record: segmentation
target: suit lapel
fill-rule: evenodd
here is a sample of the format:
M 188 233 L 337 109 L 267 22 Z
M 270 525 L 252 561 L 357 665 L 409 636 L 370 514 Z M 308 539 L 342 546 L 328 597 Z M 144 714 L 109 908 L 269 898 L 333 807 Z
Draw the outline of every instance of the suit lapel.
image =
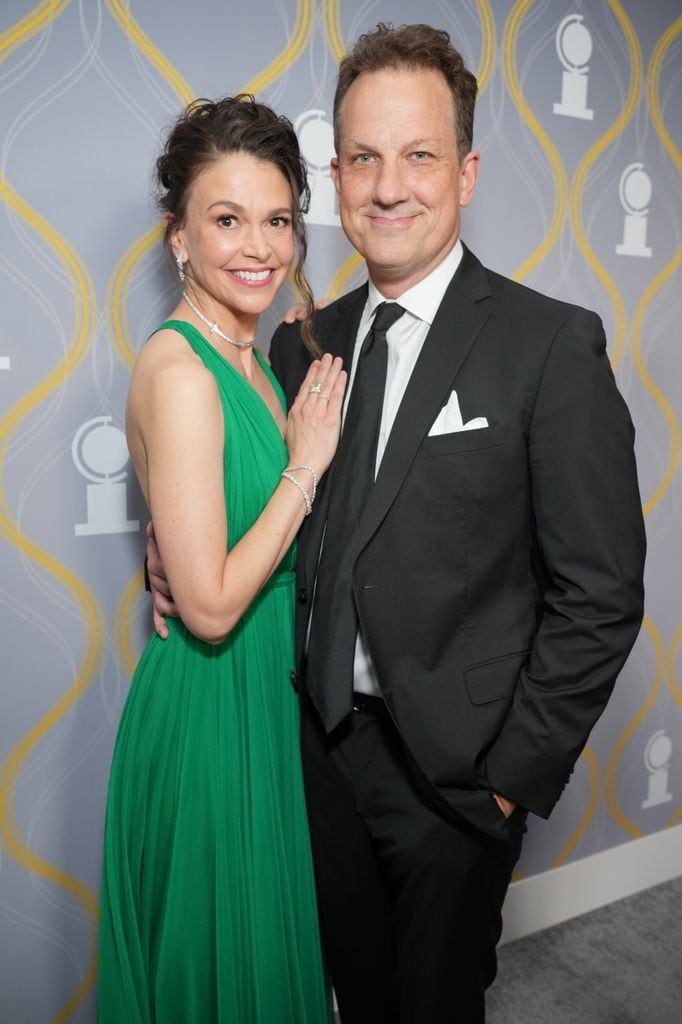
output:
M 418 448 L 452 389 L 453 382 L 474 341 L 490 314 L 490 287 L 483 266 L 464 246 L 463 258 L 444 296 L 416 364 L 397 414 L 379 470 L 375 484 L 372 489 L 360 527 L 357 550 L 358 554 L 372 536 L 387 513 L 405 478 Z
M 349 370 L 358 329 L 368 294 L 367 283 L 344 296 L 320 314 L 319 331 L 319 343 L 324 352 L 330 352 L 335 356 L 341 356 L 344 361 L 344 369 Z M 329 319 L 325 319 L 325 313 L 329 314 Z
M 344 367 L 350 374 L 354 346 L 358 329 L 367 298 L 367 284 L 348 294 L 336 303 L 330 313 L 333 318 L 329 323 L 324 323 L 318 340 L 323 350 L 343 359 Z M 306 586 L 311 590 L 317 570 L 320 549 L 326 521 L 330 488 L 333 477 L 333 465 L 325 475 L 320 484 L 312 514 L 305 522 L 304 527 L 299 537 L 299 549 L 303 558 Z

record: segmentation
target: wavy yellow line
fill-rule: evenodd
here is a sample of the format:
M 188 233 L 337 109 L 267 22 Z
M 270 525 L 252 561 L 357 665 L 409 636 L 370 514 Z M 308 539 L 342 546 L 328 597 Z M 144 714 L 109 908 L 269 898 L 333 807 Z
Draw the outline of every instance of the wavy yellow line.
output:
M 273 61 L 247 83 L 242 91 L 256 95 L 261 93 L 275 80 L 295 63 L 300 57 L 306 48 L 312 35 L 314 19 L 314 8 L 310 0 L 297 0 L 296 15 L 294 26 L 291 35 Z
M 643 834 L 639 828 L 625 816 L 619 808 L 615 792 L 615 780 L 617 767 L 623 750 L 652 707 L 662 687 L 665 674 L 665 649 L 660 633 L 651 620 L 645 616 L 643 623 L 643 628 L 649 636 L 652 643 L 655 657 L 654 677 L 649 695 L 639 711 L 614 745 L 606 770 L 605 798 L 607 807 L 615 821 L 627 832 L 635 838 L 640 838 Z
M 87 962 L 83 974 L 70 998 L 53 1019 L 53 1024 L 67 1021 L 84 999 L 97 980 L 97 937 L 99 918 L 97 894 L 86 884 L 34 852 L 23 838 L 15 818 L 14 807 L 16 786 L 30 754 L 57 723 L 80 700 L 91 684 L 101 664 L 103 647 L 100 638 L 105 632 L 103 616 L 94 593 L 81 581 L 69 574 L 66 568 L 24 537 L 19 530 L 8 528 L 6 504 L 3 499 L 0 515 L 0 527 L 14 546 L 53 575 L 69 593 L 83 616 L 84 634 L 84 651 L 74 682 L 64 696 L 14 747 L 0 766 L 0 841 L 10 856 L 26 870 L 48 881 L 69 893 L 84 910 L 90 931 Z
M 584 814 L 576 830 L 552 863 L 552 867 L 558 867 L 566 861 L 579 841 L 583 836 L 595 813 L 599 801 L 600 779 L 599 766 L 596 756 L 589 746 L 584 748 L 582 756 L 587 768 L 589 777 L 589 800 Z
M 323 23 L 325 35 L 330 50 L 337 63 L 340 63 L 345 53 L 345 46 L 343 38 L 340 15 L 340 0 L 325 0 L 323 7 Z
M 72 0 L 43 0 L 22 18 L 15 22 L 7 29 L 0 34 L 0 61 L 4 60 L 15 50 L 26 42 L 34 35 L 41 31 L 56 19 L 66 8 Z
M 137 239 L 119 260 L 113 272 L 107 289 L 106 306 L 107 322 L 114 349 L 121 362 L 130 370 L 137 354 L 127 322 L 127 301 L 132 278 L 146 255 L 159 241 L 163 233 L 163 225 L 159 222 Z M 299 58 L 310 38 L 313 20 L 310 0 L 299 0 L 295 22 L 291 36 L 278 55 L 270 64 L 244 87 L 244 93 L 261 91 Z M 123 29 L 166 79 L 184 105 L 196 96 L 183 78 L 145 35 L 120 0 L 106 0 L 108 6 Z
M 666 420 L 669 432 L 668 460 L 664 475 L 656 490 L 642 507 L 646 517 L 660 501 L 674 480 L 678 466 L 682 460 L 682 436 L 673 408 L 653 380 L 646 366 L 642 350 L 643 323 L 646 311 L 656 293 L 682 263 L 682 252 L 678 252 L 650 283 L 640 298 L 633 317 L 632 344 L 633 363 L 644 386 L 661 410 Z
M 29 538 L 15 520 L 9 508 L 3 486 L 4 460 L 13 434 L 28 414 L 77 370 L 92 344 L 95 323 L 94 310 L 95 305 L 94 288 L 86 268 L 65 241 L 13 188 L 4 176 L 0 175 L 0 199 L 29 225 L 55 252 L 66 270 L 74 296 L 74 323 L 72 344 L 53 370 L 10 409 L 0 422 L 0 532 L 14 548 L 53 576 L 65 589 L 81 612 L 84 629 L 84 651 L 73 682 L 64 695 L 14 747 L 0 766 L 0 841 L 7 851 L 22 867 L 68 892 L 83 909 L 90 928 L 89 954 L 84 973 L 71 997 L 53 1020 L 59 1024 L 67 1020 L 84 999 L 96 979 L 98 913 L 97 896 L 88 885 L 48 861 L 33 851 L 24 839 L 17 824 L 14 809 L 16 786 L 28 757 L 54 726 L 81 698 L 91 684 L 101 664 L 103 646 L 101 638 L 105 631 L 102 611 L 94 594 L 86 584 L 61 563 Z
M 503 55 L 506 80 L 511 97 L 522 118 L 537 138 L 544 150 L 552 170 L 555 184 L 555 200 L 551 223 L 544 239 L 532 254 L 520 265 L 512 276 L 517 280 L 521 280 L 545 258 L 558 238 L 565 217 L 567 197 L 567 181 L 564 167 L 556 148 L 529 107 L 522 93 L 519 83 L 516 62 L 516 41 L 521 22 L 533 0 L 518 0 L 508 17 L 503 36 Z
M 643 384 L 663 413 L 669 429 L 669 449 L 666 470 L 657 489 L 644 505 L 644 514 L 648 515 L 660 501 L 674 479 L 678 465 L 682 459 L 682 436 L 673 408 L 653 380 L 647 369 L 642 352 L 642 333 L 645 314 L 655 294 L 677 269 L 682 261 L 682 254 L 679 250 L 649 285 L 639 300 L 634 316 L 632 346 L 634 366 Z M 659 87 L 660 77 L 663 61 L 668 48 L 682 30 L 682 16 L 669 27 L 656 44 L 649 67 L 647 86 L 647 94 L 652 121 L 660 138 L 677 168 L 682 172 L 682 156 L 670 137 L 660 112 Z
M 482 93 L 487 85 L 492 74 L 496 44 L 495 22 L 489 0 L 476 0 L 476 5 L 479 11 L 482 33 L 482 49 L 476 74 L 478 82 L 478 96 Z M 325 34 L 329 48 L 337 63 L 341 61 L 345 53 L 345 46 L 341 24 L 340 13 L 340 0 L 325 0 L 323 7 L 323 22 Z
M 120 258 L 110 278 L 105 299 L 107 324 L 115 353 L 127 369 L 131 370 L 138 351 L 133 343 L 127 320 L 127 304 L 132 277 L 147 254 L 163 236 L 163 223 L 159 222 L 138 238 Z M 106 0 L 107 6 L 123 31 L 157 70 L 176 94 L 182 106 L 187 106 L 197 95 L 181 74 L 159 50 L 139 26 L 122 0 Z
M 673 697 L 678 704 L 682 707 L 682 686 L 677 678 L 676 669 L 676 663 L 677 651 L 682 641 L 682 623 L 680 623 L 676 629 L 671 642 L 668 660 L 668 676 L 670 688 Z
M 76 295 L 81 297 L 75 304 L 74 334 L 77 338 L 76 342 L 57 365 L 36 387 L 13 406 L 0 423 L 0 459 L 4 456 L 10 435 L 35 406 L 44 400 L 47 395 L 58 387 L 66 377 L 74 372 L 83 360 L 91 342 L 91 335 L 94 328 L 91 311 L 95 304 L 93 283 L 86 269 L 61 237 L 14 189 L 4 175 L 0 171 L 0 199 L 36 231 L 57 253 L 66 270 Z
M 119 661 L 129 677 L 133 675 L 139 656 L 134 636 L 134 625 L 136 613 L 142 596 L 144 592 L 144 572 L 141 567 L 132 576 L 122 591 L 117 603 L 114 616 L 113 634 L 115 647 Z
M 481 22 L 482 46 L 479 62 L 476 72 L 476 76 L 478 83 L 478 96 L 480 96 L 488 84 L 493 71 L 496 47 L 496 29 L 494 16 L 490 5 L 489 0 L 476 0 Z
M 667 50 L 674 40 L 682 31 L 682 14 L 669 27 L 663 34 L 656 45 L 651 58 L 648 79 L 648 99 L 651 117 L 659 136 L 678 170 L 682 173 L 682 155 L 675 145 L 664 123 L 660 108 L 659 87 L 661 68 Z
M 576 241 L 586 261 L 601 282 L 611 301 L 614 314 L 614 338 L 610 356 L 612 366 L 616 368 L 622 355 L 625 342 L 626 316 L 624 301 L 613 280 L 590 248 L 582 222 L 582 197 L 587 174 L 599 155 L 614 141 L 634 114 L 642 82 L 642 57 L 639 43 L 631 23 L 617 0 L 609 0 L 609 4 L 624 33 L 628 45 L 631 71 L 629 91 L 624 105 L 619 115 L 608 129 L 583 156 L 573 178 L 571 190 L 571 224 Z
M 195 98 L 195 94 L 185 79 L 155 45 L 133 17 L 127 4 L 121 0 L 104 0 L 107 7 L 123 31 L 169 84 L 181 100 L 184 107 Z
M 335 299 L 342 295 L 346 289 L 348 281 L 364 262 L 359 253 L 354 252 L 342 263 L 331 279 L 325 290 L 325 295 L 331 299 Z
M 123 364 L 129 371 L 133 366 L 138 352 L 133 342 L 126 316 L 129 292 L 133 277 L 144 257 L 163 238 L 163 222 L 159 221 L 151 228 L 137 239 L 123 255 L 118 262 L 109 281 L 105 301 L 107 324 L 115 352 Z

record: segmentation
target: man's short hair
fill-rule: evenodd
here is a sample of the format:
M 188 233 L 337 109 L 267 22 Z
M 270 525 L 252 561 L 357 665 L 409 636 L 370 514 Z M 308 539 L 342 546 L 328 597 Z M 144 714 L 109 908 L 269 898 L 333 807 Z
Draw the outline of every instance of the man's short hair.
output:
M 448 33 L 425 24 L 403 25 L 397 28 L 387 23 L 379 23 L 374 30 L 360 36 L 350 51 L 345 55 L 340 64 L 333 111 L 335 148 L 338 154 L 340 143 L 340 112 L 343 101 L 351 85 L 361 74 L 387 70 L 434 70 L 442 74 L 453 97 L 458 155 L 461 160 L 472 148 L 474 112 L 477 89 L 476 77 L 466 68 L 462 55 L 453 47 Z

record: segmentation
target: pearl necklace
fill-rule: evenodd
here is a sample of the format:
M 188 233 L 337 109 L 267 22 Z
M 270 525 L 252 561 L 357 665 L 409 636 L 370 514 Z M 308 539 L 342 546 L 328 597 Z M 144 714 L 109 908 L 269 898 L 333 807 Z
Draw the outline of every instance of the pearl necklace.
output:
M 182 297 L 197 316 L 209 329 L 210 333 L 215 333 L 222 339 L 234 346 L 241 348 L 248 348 L 254 345 L 255 339 L 247 341 L 240 341 L 233 339 L 224 333 L 219 327 L 217 322 L 213 323 L 199 310 L 189 297 L 185 290 Z

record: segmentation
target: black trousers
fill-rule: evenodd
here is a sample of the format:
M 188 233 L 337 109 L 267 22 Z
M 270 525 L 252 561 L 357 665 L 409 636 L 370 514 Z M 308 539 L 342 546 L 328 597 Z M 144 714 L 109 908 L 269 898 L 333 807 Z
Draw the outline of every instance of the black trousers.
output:
M 520 851 L 526 813 L 512 815 L 512 837 L 507 841 L 490 838 L 463 820 L 458 824 L 440 814 L 411 766 L 394 725 L 389 719 L 355 712 L 327 737 L 311 703 L 304 695 L 302 722 L 303 765 L 324 952 L 329 966 L 343 1024 L 480 1024 L 485 1018 L 485 990 L 497 973 L 495 948 L 501 934 L 501 907 Z

